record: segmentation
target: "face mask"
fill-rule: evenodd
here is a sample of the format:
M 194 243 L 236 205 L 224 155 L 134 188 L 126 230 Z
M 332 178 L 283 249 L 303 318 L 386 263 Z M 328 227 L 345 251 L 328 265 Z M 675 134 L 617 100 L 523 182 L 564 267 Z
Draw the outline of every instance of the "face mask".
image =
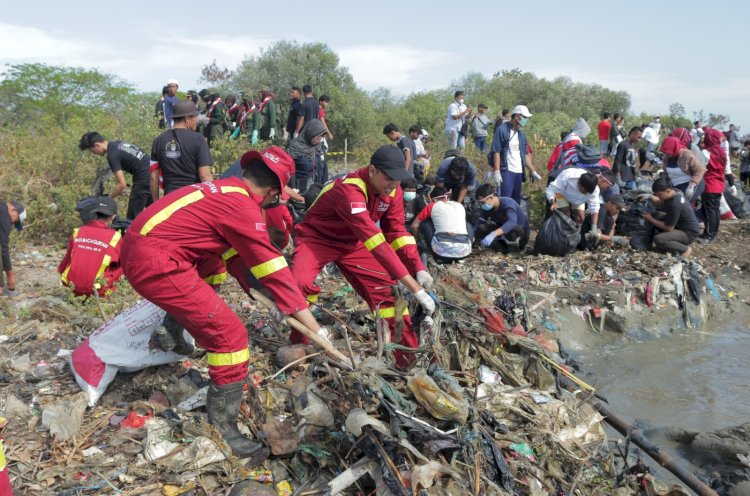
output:
M 519 120 L 519 125 L 523 127 L 523 126 L 527 125 L 529 119 L 524 117 Z
M 480 208 L 484 211 L 491 211 L 493 208 L 494 207 L 490 204 L 481 204 Z
M 464 103 L 464 99 L 463 98 L 459 98 L 457 101 L 458 103 L 462 105 Z
M 404 192 L 403 195 L 405 201 L 409 202 L 415 199 L 416 197 L 416 192 L 406 191 L 408 192 Z

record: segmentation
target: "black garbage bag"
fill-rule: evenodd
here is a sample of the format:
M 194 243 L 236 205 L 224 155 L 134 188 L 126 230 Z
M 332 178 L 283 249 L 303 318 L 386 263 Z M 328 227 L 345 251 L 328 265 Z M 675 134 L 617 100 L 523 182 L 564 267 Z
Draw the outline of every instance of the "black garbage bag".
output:
M 580 226 L 569 217 L 556 210 L 552 214 L 545 222 L 539 232 L 535 241 L 534 250 L 534 254 L 543 254 L 555 256 L 564 256 L 575 250 L 580 241 Z
M 645 251 L 649 249 L 651 245 L 654 232 L 653 226 L 642 217 L 642 213 L 655 213 L 655 205 L 649 200 L 640 202 L 636 201 L 630 204 L 627 212 L 618 216 L 616 227 L 616 234 L 629 237 L 631 247 L 637 250 Z
M 744 192 L 739 188 L 736 189 L 737 195 L 732 194 L 731 185 L 725 184 L 724 197 L 733 214 L 738 218 L 746 218 L 750 213 L 750 212 L 746 212 L 744 204 Z

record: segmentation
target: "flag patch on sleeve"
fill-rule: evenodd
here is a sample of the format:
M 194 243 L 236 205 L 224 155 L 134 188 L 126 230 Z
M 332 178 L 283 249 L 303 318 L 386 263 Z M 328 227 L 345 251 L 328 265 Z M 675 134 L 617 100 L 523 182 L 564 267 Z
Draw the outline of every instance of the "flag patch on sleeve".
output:
M 367 209 L 367 204 L 363 202 L 353 202 L 350 204 L 351 208 L 351 213 L 353 214 L 357 214 L 365 212 Z

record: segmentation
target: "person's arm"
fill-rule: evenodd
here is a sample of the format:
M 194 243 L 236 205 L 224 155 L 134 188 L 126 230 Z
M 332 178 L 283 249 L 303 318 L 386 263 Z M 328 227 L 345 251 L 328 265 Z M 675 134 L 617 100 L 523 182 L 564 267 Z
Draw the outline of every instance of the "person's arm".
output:
M 463 183 L 460 187 L 456 202 L 457 201 L 459 203 L 463 203 L 466 196 L 468 192 L 468 186 L 464 184 Z
M 198 169 L 198 174 L 201 182 L 212 181 L 213 179 L 210 169 L 210 165 L 203 165 L 205 166 L 200 166 Z
M 657 220 L 659 219 L 654 218 L 652 214 L 643 212 L 641 215 L 645 220 L 661 231 L 666 232 L 670 232 L 674 229 L 674 225 L 667 225 L 665 221 Z
M 289 196 L 292 200 L 299 202 L 304 203 L 305 200 L 303 196 L 299 195 L 295 190 L 288 186 L 285 186 L 285 191 Z
M 508 232 L 516 226 L 518 225 L 518 217 L 515 209 L 512 205 L 500 206 L 505 210 L 506 220 L 500 227 L 494 231 L 497 236 L 501 236 Z
M 304 106 L 303 104 L 299 106 L 298 114 L 296 124 L 295 132 L 295 136 L 294 137 L 300 133 L 304 125 L 305 118 L 304 113 Z
M 327 134 L 329 139 L 331 140 L 333 139 L 333 135 L 330 130 L 327 124 L 327 120 L 325 116 L 321 115 L 320 117 L 319 115 L 319 119 L 322 123 Z
M 127 186 L 124 174 L 121 170 L 117 170 L 114 174 L 117 183 L 110 193 L 110 198 L 114 199 L 118 197 Z
M 593 193 L 589 196 L 587 201 L 588 205 L 587 213 L 591 214 L 591 222 L 593 226 L 598 226 L 598 222 L 600 206 L 600 191 L 598 187 L 596 187 Z
M 411 171 L 412 160 L 412 156 L 411 151 L 407 146 L 403 151 L 404 152 L 405 160 L 405 167 L 407 171 Z
M 159 168 L 155 168 L 150 172 L 149 183 L 150 189 L 153 202 L 156 202 L 159 198 L 160 183 L 159 174 Z

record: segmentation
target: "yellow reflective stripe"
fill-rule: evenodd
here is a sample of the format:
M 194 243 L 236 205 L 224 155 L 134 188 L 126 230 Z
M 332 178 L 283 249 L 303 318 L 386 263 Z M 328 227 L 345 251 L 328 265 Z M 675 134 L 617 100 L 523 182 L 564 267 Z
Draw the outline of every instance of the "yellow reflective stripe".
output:
M 371 251 L 381 244 L 385 242 L 385 238 L 382 232 L 373 236 L 364 242 L 364 244 L 368 251 Z
M 250 268 L 252 274 L 256 279 L 260 279 L 284 268 L 288 266 L 286 261 L 283 256 L 280 256 Z
M 366 199 L 368 198 L 368 193 L 367 186 L 364 180 L 363 180 L 359 178 L 348 178 L 343 180 L 344 185 L 345 184 L 351 184 L 355 185 L 361 189 L 364 194 Z
M 315 205 L 315 204 L 322 196 L 325 193 L 332 189 L 335 184 L 335 181 L 331 181 L 323 186 L 323 187 L 311 205 L 310 208 Z
M 112 238 L 109 244 L 113 247 L 113 248 L 117 246 L 117 245 L 121 239 L 121 234 L 119 231 L 115 231 L 115 233 Z
M 189 194 L 176 200 L 158 212 L 145 223 L 140 232 L 140 236 L 145 236 L 158 225 L 166 220 L 178 210 L 204 198 L 204 192 L 197 190 Z
M 207 359 L 208 365 L 216 367 L 221 366 L 228 366 L 241 364 L 250 360 L 250 352 L 248 348 L 242 349 L 244 350 L 233 352 L 223 353 L 207 352 Z
M 396 195 L 397 190 L 395 188 L 394 191 L 393 189 L 389 195 L 391 197 L 395 197 Z
M 224 262 L 225 262 L 232 258 L 233 257 L 238 255 L 238 253 L 235 248 L 230 248 L 230 249 L 223 253 L 221 257 Z
M 318 301 L 319 295 L 320 294 L 311 294 L 306 296 L 306 301 L 309 303 L 315 303 Z
M 381 308 L 377 312 L 373 310 L 373 317 L 378 316 L 381 318 L 395 318 L 395 307 Z M 403 316 L 409 315 L 408 307 L 405 307 L 402 313 Z
M 6 466 L 6 460 L 4 452 L 4 447 L 2 442 L 0 439 L 0 471 L 4 470 Z
M 67 285 L 69 282 L 68 276 L 70 269 L 71 265 L 68 265 L 61 275 L 61 279 L 64 284 Z
M 414 237 L 410 235 L 404 235 L 394 240 L 390 245 L 394 250 L 398 250 L 403 247 L 409 245 L 417 245 Z
M 225 194 L 228 193 L 238 193 L 242 194 L 246 196 L 249 196 L 248 192 L 244 189 L 240 187 L 234 186 L 222 186 L 221 188 L 221 192 Z
M 100 278 L 111 262 L 111 256 L 106 254 L 103 258 L 102 263 L 98 271 L 97 271 L 95 279 Z M 119 231 L 116 231 L 109 243 L 111 247 L 115 248 L 120 240 L 121 239 L 121 235 Z M 95 283 L 95 287 L 99 288 L 99 285 Z
M 75 228 L 72 236 L 74 240 L 78 237 L 79 229 L 80 228 Z
M 222 283 L 226 280 L 227 276 L 227 272 L 221 272 L 223 273 L 214 274 L 207 276 L 203 280 L 210 285 L 218 285 Z

